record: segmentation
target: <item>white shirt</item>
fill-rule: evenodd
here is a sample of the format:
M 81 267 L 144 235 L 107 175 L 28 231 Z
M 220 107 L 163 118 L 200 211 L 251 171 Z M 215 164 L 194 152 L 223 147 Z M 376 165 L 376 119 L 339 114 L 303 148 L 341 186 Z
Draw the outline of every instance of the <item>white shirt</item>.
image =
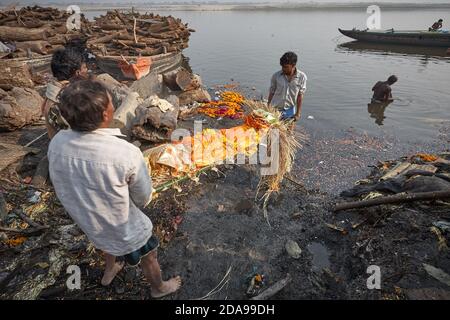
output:
M 279 109 L 288 109 L 292 107 L 296 108 L 297 104 L 297 98 L 299 94 L 304 94 L 306 91 L 306 83 L 307 79 L 306 74 L 296 68 L 296 73 L 290 82 L 287 76 L 280 70 L 273 75 L 271 81 L 270 92 L 273 96 L 271 103 L 271 105 Z
M 71 130 L 61 130 L 51 141 L 48 152 L 50 177 L 57 196 L 68 213 L 93 243 L 97 248 L 115 256 L 121 256 L 132 252 L 142 247 L 152 235 L 153 226 L 150 220 L 138 207 L 145 207 L 151 200 L 152 187 L 147 165 L 139 148 L 116 136 L 122 136 L 119 129 L 98 129 L 92 132 L 79 132 Z

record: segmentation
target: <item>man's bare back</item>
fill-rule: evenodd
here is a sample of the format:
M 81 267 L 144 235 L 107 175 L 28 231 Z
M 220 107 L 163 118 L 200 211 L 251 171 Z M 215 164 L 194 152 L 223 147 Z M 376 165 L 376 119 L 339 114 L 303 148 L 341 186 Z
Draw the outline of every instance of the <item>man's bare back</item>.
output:
M 384 102 L 388 101 L 392 99 L 392 91 L 390 85 L 386 82 L 378 81 L 372 89 L 373 93 L 373 94 L 372 100 L 381 101 L 379 102 Z

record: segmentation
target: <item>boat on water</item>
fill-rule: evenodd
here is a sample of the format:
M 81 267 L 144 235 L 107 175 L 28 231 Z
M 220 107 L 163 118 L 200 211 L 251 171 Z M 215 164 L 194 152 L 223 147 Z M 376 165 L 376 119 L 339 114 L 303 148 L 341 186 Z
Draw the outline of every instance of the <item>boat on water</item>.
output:
M 367 42 L 384 43 L 404 45 L 426 46 L 437 47 L 445 47 L 450 48 L 450 32 L 446 31 L 431 31 L 409 30 L 396 30 L 392 29 L 384 30 L 356 30 L 358 29 L 347 30 L 339 29 L 340 33 L 346 36 L 359 41 Z
M 341 43 L 337 45 L 336 50 L 339 52 L 367 53 L 377 55 L 408 56 L 412 56 L 421 57 L 425 59 L 430 58 L 442 59 L 445 60 L 450 61 L 450 56 L 447 52 L 447 48 L 443 47 L 419 46 L 404 45 L 357 41 L 350 41 L 352 42 Z

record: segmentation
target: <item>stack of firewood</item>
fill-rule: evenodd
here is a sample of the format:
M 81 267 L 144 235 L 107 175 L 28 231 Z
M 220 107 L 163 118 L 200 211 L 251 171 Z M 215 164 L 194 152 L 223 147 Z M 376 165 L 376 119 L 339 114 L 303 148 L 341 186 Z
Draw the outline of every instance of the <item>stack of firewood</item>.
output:
M 67 30 L 66 23 L 72 14 L 53 8 L 44 8 L 37 6 L 33 7 L 24 7 L 19 10 L 13 8 L 0 11 L 0 41 L 12 50 L 7 56 L 4 51 L 2 54 L 3 58 L 9 58 L 32 57 L 50 54 L 57 49 L 73 39 L 79 38 L 91 32 L 90 28 L 90 24 L 81 14 L 81 30 Z
M 134 12 L 128 13 L 123 13 L 116 10 L 114 11 L 108 11 L 107 14 L 96 18 L 92 26 L 92 30 L 95 35 L 88 40 L 89 47 L 97 54 L 116 56 L 138 56 L 136 55 L 149 56 L 170 52 L 179 52 L 188 47 L 188 43 L 190 35 L 194 30 L 190 28 L 180 20 L 170 16 L 166 17 L 153 14 L 139 14 Z
M 81 14 L 81 30 L 68 30 L 66 24 L 72 14 L 53 8 L 35 7 L 25 7 L 18 10 L 13 8 L 0 11 L 0 40 L 2 48 L 9 47 L 11 52 L 0 51 L 0 58 L 8 58 L 31 57 L 50 54 L 55 50 L 73 39 L 83 38 L 87 40 L 88 47 L 96 54 L 114 56 L 150 56 L 170 52 L 179 52 L 188 47 L 189 36 L 193 31 L 179 19 L 151 14 L 140 14 L 135 12 L 125 13 L 117 11 L 109 11 L 104 15 L 97 18 L 93 22 L 86 19 Z

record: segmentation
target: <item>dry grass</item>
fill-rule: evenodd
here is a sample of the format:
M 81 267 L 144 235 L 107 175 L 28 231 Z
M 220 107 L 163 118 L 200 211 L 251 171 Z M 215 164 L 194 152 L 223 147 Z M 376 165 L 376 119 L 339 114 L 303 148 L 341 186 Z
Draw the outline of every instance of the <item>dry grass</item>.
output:
M 280 120 L 271 125 L 268 132 L 268 150 L 271 150 L 271 138 L 277 136 L 272 133 L 276 130 L 278 131 L 279 143 L 279 154 L 278 169 L 274 175 L 262 175 L 258 186 L 257 195 L 261 192 L 264 192 L 261 198 L 263 202 L 263 207 L 264 215 L 269 225 L 267 208 L 267 204 L 270 197 L 274 192 L 278 192 L 282 182 L 286 176 L 291 171 L 295 156 L 297 151 L 302 148 L 302 143 L 306 141 L 306 136 L 299 134 L 294 134 L 294 127 L 291 122 L 282 121 Z M 253 111 L 259 109 L 269 112 L 278 119 L 280 118 L 281 114 L 279 111 L 263 102 L 259 101 L 246 101 L 246 105 Z

